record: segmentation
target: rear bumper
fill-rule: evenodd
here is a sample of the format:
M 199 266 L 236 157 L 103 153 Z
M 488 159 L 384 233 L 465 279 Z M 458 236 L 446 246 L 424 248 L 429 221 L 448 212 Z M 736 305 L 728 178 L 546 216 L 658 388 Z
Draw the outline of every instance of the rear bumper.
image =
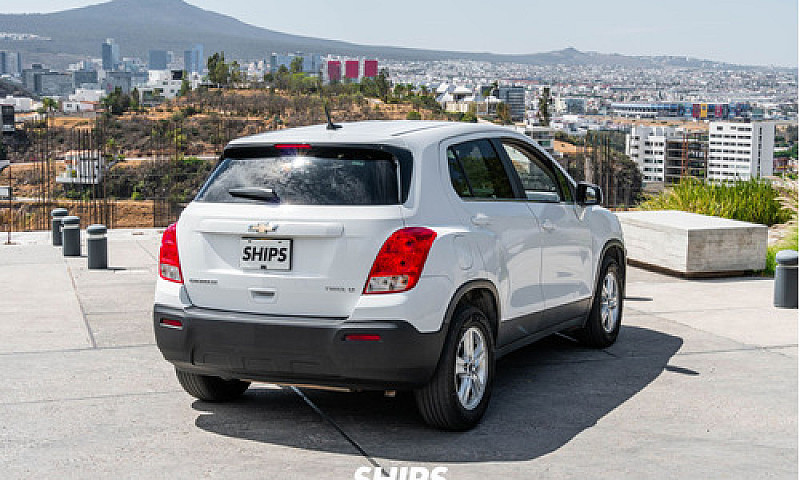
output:
M 178 368 L 202 374 L 258 381 L 371 389 L 409 388 L 426 384 L 436 369 L 446 332 L 421 333 L 406 321 L 349 321 L 341 319 L 298 317 L 284 317 L 239 313 L 192 307 L 181 309 L 155 304 L 154 309 L 154 327 L 157 344 L 164 357 Z M 347 334 L 377 334 L 382 338 L 378 341 L 358 341 L 344 340 Z M 162 319 L 178 320 L 184 325 L 181 329 L 165 327 L 161 323 Z

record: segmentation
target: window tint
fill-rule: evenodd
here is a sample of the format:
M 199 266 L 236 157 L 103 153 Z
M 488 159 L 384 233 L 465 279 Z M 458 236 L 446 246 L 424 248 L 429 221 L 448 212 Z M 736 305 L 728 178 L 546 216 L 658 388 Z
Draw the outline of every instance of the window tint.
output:
M 511 199 L 515 197 L 509 179 L 499 156 L 492 145 L 488 140 L 477 140 L 463 143 L 450 147 L 448 151 L 448 160 L 450 167 L 451 181 L 457 193 L 463 197 L 499 199 Z
M 399 204 L 398 183 L 400 177 L 393 156 L 387 152 L 358 149 L 324 148 L 312 148 L 305 150 L 293 150 L 281 151 L 277 149 L 262 152 L 263 156 L 252 158 L 232 152 L 218 166 L 197 196 L 198 201 L 222 203 L 262 203 L 266 201 L 300 205 L 386 205 Z M 249 189 L 272 189 L 274 196 L 261 199 L 231 194 L 231 190 Z
M 511 144 L 503 143 L 503 146 L 519 176 L 526 195 L 527 199 L 532 201 L 551 202 L 561 202 L 563 199 L 559 182 L 553 173 L 543 165 L 541 161 L 532 154 L 524 151 L 520 148 Z
M 460 163 L 458 161 L 453 150 L 449 148 L 447 154 L 451 182 L 454 189 L 459 196 L 464 197 L 468 197 L 472 195 L 469 185 Z

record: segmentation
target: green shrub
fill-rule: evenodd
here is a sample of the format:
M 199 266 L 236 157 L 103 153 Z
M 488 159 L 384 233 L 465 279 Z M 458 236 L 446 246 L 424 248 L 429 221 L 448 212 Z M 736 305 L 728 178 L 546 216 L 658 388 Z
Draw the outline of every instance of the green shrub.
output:
M 769 181 L 761 179 L 754 179 L 726 184 L 707 183 L 693 178 L 684 178 L 674 186 L 640 204 L 640 208 L 646 210 L 677 210 L 761 224 L 769 226 L 786 222 L 792 218 L 792 212 L 785 208 L 778 199 L 779 191 L 773 187 Z
M 776 262 L 775 258 L 777 253 L 783 250 L 789 249 L 794 250 L 798 250 L 798 230 L 796 225 L 794 225 L 789 235 L 778 242 L 774 245 L 768 247 L 767 254 L 766 265 L 764 273 L 768 275 L 774 275 L 776 266 Z

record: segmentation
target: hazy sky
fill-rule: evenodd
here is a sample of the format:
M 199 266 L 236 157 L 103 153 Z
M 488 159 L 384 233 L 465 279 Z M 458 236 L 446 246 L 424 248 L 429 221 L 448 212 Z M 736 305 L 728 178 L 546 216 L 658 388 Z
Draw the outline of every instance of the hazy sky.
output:
M 421 0 L 386 1 L 374 0 L 301 0 L 297 1 L 249 0 L 186 0 L 191 4 L 235 17 L 247 23 L 283 32 L 367 44 L 467 51 L 485 51 L 497 53 L 535 53 L 571 47 L 584 50 L 632 55 L 680 55 L 743 64 L 796 66 L 798 62 L 798 0 L 680 0 L 660 1 L 638 0 L 532 0 L 512 2 L 495 2 L 483 0 L 460 0 L 456 2 Z M 97 0 L 2 0 L 0 13 L 52 12 L 101 2 Z

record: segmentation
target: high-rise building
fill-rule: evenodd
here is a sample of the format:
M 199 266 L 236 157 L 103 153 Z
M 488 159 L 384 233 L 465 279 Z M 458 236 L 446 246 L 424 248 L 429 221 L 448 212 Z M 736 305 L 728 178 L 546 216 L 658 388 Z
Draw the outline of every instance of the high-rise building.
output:
M 148 70 L 166 70 L 168 61 L 167 56 L 167 52 L 164 50 L 150 50 L 148 58 Z
M 709 180 L 720 181 L 747 180 L 753 178 L 773 175 L 775 125 L 771 122 L 755 121 L 750 123 L 732 122 L 709 122 L 708 175 Z
M 511 120 L 515 122 L 520 122 L 524 120 L 525 112 L 525 89 L 521 86 L 504 86 L 498 88 L 498 98 L 509 106 Z
M 320 74 L 322 67 L 322 57 L 318 54 L 305 54 L 297 52 L 299 53 L 281 54 L 275 53 L 271 54 L 269 61 L 269 73 L 275 74 L 281 66 L 283 66 L 290 70 L 292 62 L 298 57 L 302 57 L 303 61 L 302 68 L 302 72 L 307 74 L 318 75 Z
M 359 60 L 345 60 L 345 79 L 350 80 L 357 80 L 359 77 Z
M 73 85 L 75 89 L 82 88 L 89 86 L 95 87 L 94 86 L 98 85 L 98 74 L 96 70 L 90 69 L 83 69 L 72 72 L 73 80 Z
M 378 73 L 378 60 L 364 60 L 364 71 L 363 76 L 370 78 L 377 77 Z
M 19 75 L 21 75 L 23 70 L 23 61 L 22 56 L 20 52 L 17 52 L 16 57 L 16 61 L 17 65 L 16 72 Z
M 328 82 L 339 82 L 341 79 L 341 62 L 339 61 L 332 60 L 327 62 L 327 70 Z
M 677 134 L 666 139 L 666 150 L 664 167 L 664 178 L 665 184 L 676 184 L 684 177 L 688 176 L 700 179 L 707 179 L 708 155 L 708 139 L 706 134 L 683 132 L 678 132 Z
M 8 58 L 8 53 L 4 51 L 0 51 L 0 75 L 9 73 Z
M 644 183 L 657 182 L 665 182 L 666 143 L 669 137 L 675 137 L 679 131 L 675 128 L 667 127 L 634 126 L 626 138 L 626 154 L 636 163 L 643 175 Z
M 120 62 L 120 49 L 118 44 L 112 38 L 108 38 L 102 45 L 101 49 L 102 59 L 102 68 L 107 71 L 112 71 L 116 69 Z
M 205 68 L 205 64 L 206 60 L 204 54 L 204 48 L 202 44 L 196 44 L 189 50 L 184 50 L 184 69 L 189 73 L 202 73 Z

